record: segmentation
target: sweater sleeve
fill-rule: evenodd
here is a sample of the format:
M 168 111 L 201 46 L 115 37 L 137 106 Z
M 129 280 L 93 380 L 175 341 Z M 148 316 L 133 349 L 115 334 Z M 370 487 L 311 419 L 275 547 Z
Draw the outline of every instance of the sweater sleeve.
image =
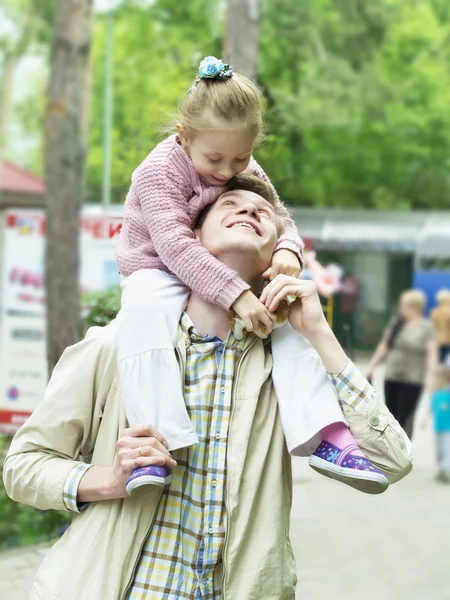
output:
M 137 173 L 133 185 L 141 206 L 143 215 L 156 251 L 167 268 L 192 290 L 207 301 L 219 305 L 228 311 L 241 294 L 250 287 L 236 272 L 211 255 L 208 251 L 196 238 L 192 229 L 187 195 L 189 186 L 182 179 L 188 177 L 168 165 L 154 165 L 150 163 Z
M 302 270 L 304 266 L 304 243 L 299 235 L 294 222 L 275 190 L 277 205 L 276 207 L 278 214 L 288 221 L 288 226 L 286 230 L 279 239 L 275 251 L 282 249 L 287 249 L 295 253 L 299 260 Z M 270 180 L 262 168 L 253 157 L 252 157 L 247 170 L 267 183 L 272 184 Z

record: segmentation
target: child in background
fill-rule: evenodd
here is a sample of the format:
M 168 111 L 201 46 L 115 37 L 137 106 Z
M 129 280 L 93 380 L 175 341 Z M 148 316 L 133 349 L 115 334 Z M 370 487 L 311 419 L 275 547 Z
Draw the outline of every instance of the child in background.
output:
M 431 405 L 430 407 L 433 418 L 433 426 L 436 442 L 437 461 L 438 467 L 437 481 L 444 483 L 450 483 L 450 367 L 444 366 L 440 366 L 437 371 L 436 384 L 436 389 L 431 398 Z
M 118 316 L 117 347 L 120 379 L 126 414 L 130 425 L 151 424 L 166 438 L 169 451 L 195 444 L 198 440 L 187 413 L 175 350 L 179 323 L 191 289 L 207 301 L 236 312 L 248 332 L 264 329 L 270 334 L 275 317 L 237 274 L 210 254 L 195 237 L 193 230 L 202 209 L 220 196 L 233 176 L 244 171 L 270 182 L 251 154 L 263 135 L 263 97 L 257 86 L 215 57 L 207 57 L 201 62 L 198 75 L 181 106 L 175 133 L 158 145 L 135 171 L 125 205 L 124 221 L 118 245 L 118 265 L 122 276 L 122 308 Z M 323 385 L 313 384 L 306 374 L 323 368 L 307 343 L 287 324 L 272 338 L 273 378 L 288 449 L 294 455 L 310 455 L 317 447 L 314 468 L 327 475 L 335 471 L 342 481 L 364 491 L 380 492 L 387 488 L 387 478 L 367 461 L 347 427 L 332 386 L 323 372 Z M 272 280 L 278 273 L 297 277 L 303 265 L 303 244 L 282 202 L 276 197 L 275 210 L 289 225 L 278 242 L 270 267 L 263 276 Z M 154 465 L 136 469 L 127 483 L 128 493 L 145 484 L 168 485 L 172 475 L 167 468 Z M 358 462 L 358 467 L 344 468 L 337 459 L 342 455 L 348 465 Z M 143 327 L 142 323 L 151 323 L 152 327 Z M 141 448 L 135 448 L 140 457 Z

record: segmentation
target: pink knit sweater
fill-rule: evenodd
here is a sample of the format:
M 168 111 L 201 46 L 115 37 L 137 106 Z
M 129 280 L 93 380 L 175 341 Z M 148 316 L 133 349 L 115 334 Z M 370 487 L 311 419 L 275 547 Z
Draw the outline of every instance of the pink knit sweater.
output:
M 121 275 L 126 276 L 140 269 L 159 269 L 173 273 L 187 286 L 208 301 L 228 309 L 249 285 L 240 278 L 236 272 L 211 255 L 194 236 L 193 229 L 203 208 L 212 203 L 225 191 L 225 187 L 209 185 L 196 171 L 190 159 L 177 142 L 174 134 L 158 145 L 135 171 L 132 176 L 132 183 L 126 199 L 123 226 L 118 242 L 117 261 Z M 290 218 L 291 226 L 278 242 L 277 249 L 285 248 L 297 253 L 303 265 L 303 243 L 296 230 L 294 223 Z M 270 181 L 253 157 L 247 170 L 266 181 Z M 280 202 L 281 210 L 286 211 Z

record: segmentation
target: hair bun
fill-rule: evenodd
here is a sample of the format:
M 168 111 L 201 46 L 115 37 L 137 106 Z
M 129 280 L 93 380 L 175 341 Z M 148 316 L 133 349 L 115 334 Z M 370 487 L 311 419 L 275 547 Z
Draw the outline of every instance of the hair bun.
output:
M 208 56 L 203 59 L 200 64 L 199 69 L 198 76 L 202 79 L 228 79 L 232 77 L 233 73 L 233 67 L 228 64 L 223 63 L 223 61 L 213 56 Z

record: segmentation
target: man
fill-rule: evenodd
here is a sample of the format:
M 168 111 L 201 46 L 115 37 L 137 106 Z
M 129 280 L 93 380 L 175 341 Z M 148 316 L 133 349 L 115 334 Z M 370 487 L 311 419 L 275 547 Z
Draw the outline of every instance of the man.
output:
M 160 598 L 250 600 L 293 599 L 297 575 L 288 533 L 292 490 L 291 467 L 271 378 L 272 365 L 270 344 L 251 334 L 238 341 L 230 331 L 230 314 L 192 294 L 181 320 L 177 351 L 183 376 L 185 403 L 200 442 L 196 446 L 175 451 L 171 457 L 160 434 L 149 423 L 128 429 L 121 399 L 114 340 L 115 324 L 91 330 L 84 341 L 67 349 L 54 371 L 45 398 L 14 439 L 4 467 L 5 488 L 13 499 L 44 509 L 72 510 L 75 514 L 71 526 L 45 559 L 32 590 L 31 599 L 155 600 Z M 411 470 L 410 443 L 390 413 L 376 399 L 374 391 L 351 364 L 327 324 L 313 283 L 279 275 L 265 289 L 262 298 L 273 311 L 284 297 L 297 296 L 289 315 L 292 327 L 307 338 L 317 354 L 317 377 L 326 377 L 324 366 L 330 374 L 351 431 L 369 459 L 385 473 L 392 484 Z M 258 293 L 261 288 L 261 274 L 267 269 L 278 237 L 279 221 L 262 183 L 248 176 L 238 176 L 229 190 L 203 215 L 195 235 L 212 254 L 236 270 Z M 159 465 L 174 469 L 170 488 L 142 487 L 127 497 L 124 483 L 136 467 Z

